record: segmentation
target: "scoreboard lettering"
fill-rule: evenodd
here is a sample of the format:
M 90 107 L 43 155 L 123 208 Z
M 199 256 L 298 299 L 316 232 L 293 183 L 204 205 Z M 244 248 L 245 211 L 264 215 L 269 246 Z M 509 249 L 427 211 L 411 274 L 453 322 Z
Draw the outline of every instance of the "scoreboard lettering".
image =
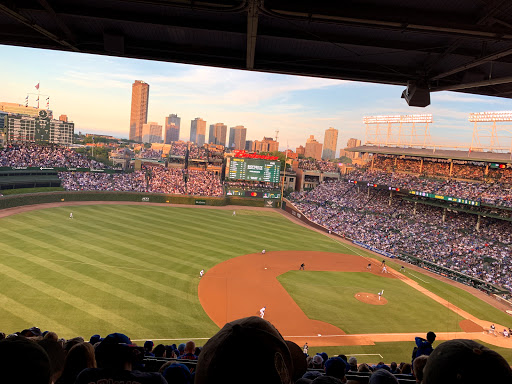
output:
M 280 161 L 274 161 L 243 158 L 230 158 L 228 165 L 228 173 L 227 177 L 232 180 L 236 180 L 259 181 L 276 183 L 280 183 Z

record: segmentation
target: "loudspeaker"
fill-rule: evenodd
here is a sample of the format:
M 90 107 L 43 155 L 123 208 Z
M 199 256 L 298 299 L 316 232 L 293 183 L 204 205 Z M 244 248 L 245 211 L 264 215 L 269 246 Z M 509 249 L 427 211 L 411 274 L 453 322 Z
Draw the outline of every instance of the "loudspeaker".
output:
M 405 99 L 409 106 L 424 107 L 430 105 L 430 92 L 427 86 L 421 86 L 414 82 L 410 82 L 407 87 L 402 93 L 401 98 Z

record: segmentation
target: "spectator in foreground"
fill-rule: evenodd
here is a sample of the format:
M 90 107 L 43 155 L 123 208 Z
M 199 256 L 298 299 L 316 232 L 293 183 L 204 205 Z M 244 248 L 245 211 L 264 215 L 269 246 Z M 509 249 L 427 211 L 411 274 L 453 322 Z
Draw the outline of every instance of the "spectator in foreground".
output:
M 414 360 L 413 365 L 413 372 L 417 383 L 421 383 L 423 379 L 423 371 L 428 359 L 428 355 L 421 355 Z
M 180 355 L 178 359 L 196 360 L 199 358 L 194 354 L 196 349 L 195 342 L 193 341 L 188 341 L 185 345 L 185 347 L 182 355 Z
M 145 373 L 133 370 L 133 366 L 142 360 L 144 353 L 144 349 L 132 344 L 130 340 L 126 335 L 118 333 L 114 333 L 107 336 L 96 348 L 96 358 L 99 368 L 89 368 L 82 371 L 77 378 L 75 384 L 85 384 L 101 382 L 128 382 L 144 384 L 168 384 L 160 373 Z
M 42 384 L 50 384 L 51 370 L 49 358 L 44 349 L 35 342 L 22 336 L 12 336 L 0 341 L 0 383 L 19 383 Z
M 472 340 L 459 339 L 444 342 L 437 347 L 429 357 L 423 371 L 423 384 L 450 384 L 454 383 L 463 384 L 502 383 L 512 383 L 512 369 L 504 358 L 496 352 Z
M 94 349 L 92 344 L 84 342 L 73 346 L 69 351 L 66 357 L 62 374 L 55 384 L 73 384 L 81 371 L 87 368 L 97 368 Z
M 192 380 L 190 371 L 186 365 L 177 363 L 170 363 L 169 361 L 169 365 L 163 370 L 162 375 L 166 379 L 168 383 L 175 384 L 190 384 Z
M 379 369 L 374 372 L 371 375 L 369 380 L 369 384 L 398 384 L 398 381 L 396 377 L 388 371 L 384 369 Z
M 229 384 L 259 384 L 263 382 L 267 384 L 292 384 L 292 377 L 294 368 L 291 355 L 287 345 L 277 329 L 270 322 L 255 316 L 235 320 L 227 324 L 205 344 L 199 357 L 194 384 L 214 384 L 218 383 Z
M 431 332 L 428 332 L 426 336 L 426 340 L 420 337 L 416 337 L 415 340 L 417 348 L 418 348 L 416 352 L 416 358 L 422 355 L 429 355 L 432 353 L 433 349 L 432 345 L 436 338 L 436 334 L 434 332 L 430 331 Z
M 338 357 L 332 357 L 325 362 L 325 375 L 337 378 L 343 381 L 345 379 L 346 365 L 345 361 L 342 358 Z

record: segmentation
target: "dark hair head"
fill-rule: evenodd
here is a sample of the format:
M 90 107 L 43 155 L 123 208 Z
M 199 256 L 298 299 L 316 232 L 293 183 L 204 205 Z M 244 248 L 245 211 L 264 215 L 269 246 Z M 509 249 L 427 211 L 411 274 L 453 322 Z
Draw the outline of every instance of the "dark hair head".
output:
M 77 344 L 72 347 L 67 354 L 61 378 L 63 382 L 74 382 L 79 373 L 84 369 L 89 368 L 96 368 L 96 364 L 94 348 L 91 343 L 83 343 Z
M 50 361 L 48 355 L 42 347 L 33 341 L 21 336 L 13 336 L 0 341 L 0 382 L 5 383 L 20 383 L 43 384 L 49 384 L 51 375 Z
M 436 334 L 432 331 L 431 331 L 429 332 L 428 332 L 426 336 L 428 342 L 433 343 L 434 342 L 436 338 Z

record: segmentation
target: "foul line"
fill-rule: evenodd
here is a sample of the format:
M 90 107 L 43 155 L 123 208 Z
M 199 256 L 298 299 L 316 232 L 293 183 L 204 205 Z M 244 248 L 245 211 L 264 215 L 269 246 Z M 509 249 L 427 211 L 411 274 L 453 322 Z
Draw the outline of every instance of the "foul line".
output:
M 427 284 L 429 284 L 431 283 L 422 279 L 410 272 L 409 273 L 409 274 L 415 277 L 415 278 L 420 280 Z

